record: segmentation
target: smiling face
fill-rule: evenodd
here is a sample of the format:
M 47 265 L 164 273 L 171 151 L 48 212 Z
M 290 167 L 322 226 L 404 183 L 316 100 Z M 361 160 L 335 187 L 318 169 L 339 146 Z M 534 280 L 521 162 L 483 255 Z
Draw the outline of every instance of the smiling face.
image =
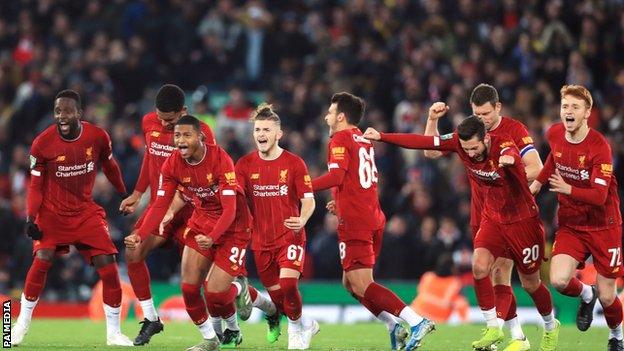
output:
M 66 138 L 72 138 L 77 137 L 80 124 L 80 119 L 82 115 L 82 110 L 78 108 L 76 100 L 66 97 L 60 97 L 55 100 L 54 111 L 54 118 L 56 122 L 59 133 Z
M 265 155 L 270 155 L 277 149 L 278 145 L 278 141 L 282 137 L 283 133 L 278 123 L 274 121 L 270 120 L 257 120 L 254 122 L 254 126 L 253 135 L 254 141 L 259 152 Z
M 193 127 L 192 125 L 182 124 L 180 125 L 175 125 L 174 130 L 174 144 L 178 149 L 182 157 L 186 160 L 190 159 L 193 155 L 197 154 L 199 149 L 201 145 L 201 132 Z
M 583 127 L 587 125 L 588 120 L 591 110 L 583 99 L 577 97 L 572 95 L 564 95 L 561 99 L 560 118 L 567 132 L 573 134 Z

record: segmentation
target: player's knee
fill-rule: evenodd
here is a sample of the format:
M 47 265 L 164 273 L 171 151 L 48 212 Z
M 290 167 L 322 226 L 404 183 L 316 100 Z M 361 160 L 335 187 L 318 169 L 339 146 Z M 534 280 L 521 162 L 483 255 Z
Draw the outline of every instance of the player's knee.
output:
M 104 267 L 108 265 L 116 262 L 115 257 L 114 255 L 98 255 L 92 257 L 92 263 L 97 268 L 95 269 Z
M 298 290 L 298 279 L 296 278 L 281 278 L 280 281 L 280 286 L 285 295 L 287 295 L 296 294 Z
M 475 261 L 473 264 L 472 271 L 473 269 L 473 275 L 475 279 L 481 279 L 485 278 L 490 275 L 491 269 L 491 265 L 487 264 L 487 262 L 479 261 Z
M 615 292 L 611 292 L 607 293 L 599 294 L 599 298 L 600 302 L 603 307 L 607 307 L 612 305 L 616 298 Z
M 191 296 L 200 294 L 201 286 L 202 285 L 196 284 L 182 283 L 181 285 L 181 289 L 183 296 Z
M 550 280 L 551 278 L 551 284 L 556 290 L 561 292 L 562 291 L 567 287 L 570 281 L 570 277 L 560 276 L 556 274 L 552 274 L 553 272 L 551 269 L 551 275 Z
M 541 283 L 539 277 L 536 279 L 523 279 L 521 280 L 521 284 L 525 291 L 529 292 L 527 293 L 532 293 L 538 289 Z

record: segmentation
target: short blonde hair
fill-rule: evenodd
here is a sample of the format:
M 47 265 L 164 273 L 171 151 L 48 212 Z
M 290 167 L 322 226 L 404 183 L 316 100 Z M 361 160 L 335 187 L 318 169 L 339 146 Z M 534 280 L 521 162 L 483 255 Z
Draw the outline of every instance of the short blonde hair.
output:
M 272 104 L 265 103 L 261 103 L 256 109 L 253 114 L 251 118 L 251 122 L 262 120 L 268 120 L 276 122 L 277 124 L 281 124 L 280 117 L 274 112 Z
M 562 99 L 567 95 L 575 97 L 584 101 L 588 109 L 593 106 L 593 100 L 591 94 L 588 89 L 583 86 L 579 85 L 564 85 L 560 91 L 560 95 Z

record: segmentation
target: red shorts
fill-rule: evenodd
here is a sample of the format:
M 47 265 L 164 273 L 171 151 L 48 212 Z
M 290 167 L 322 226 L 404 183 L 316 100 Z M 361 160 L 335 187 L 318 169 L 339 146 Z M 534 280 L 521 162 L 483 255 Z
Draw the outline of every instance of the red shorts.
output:
M 245 255 L 246 255 L 248 243 L 248 233 L 235 233 L 232 235 L 228 233 L 226 238 L 220 239 L 217 244 L 213 244 L 213 246 L 206 250 L 199 247 L 194 237 L 200 233 L 187 227 L 184 231 L 187 234 L 183 235 L 185 245 L 200 253 L 210 261 L 232 276 L 247 275 Z
M 289 243 L 272 250 L 254 250 L 254 257 L 258 274 L 263 286 L 270 287 L 279 284 L 280 270 L 283 268 L 292 269 L 301 272 L 302 274 L 305 260 L 305 242 L 301 243 Z
M 534 217 L 517 222 L 508 224 L 500 224 L 484 218 L 481 223 L 479 229 L 474 238 L 474 245 L 475 249 L 480 247 L 488 249 L 496 258 L 501 257 L 512 259 L 516 265 L 519 272 L 526 274 L 530 274 L 538 270 L 544 258 L 544 244 L 545 240 L 544 231 L 542 224 L 538 217 Z
M 571 256 L 582 264 L 591 254 L 597 272 L 601 275 L 608 278 L 616 278 L 624 276 L 624 268 L 622 265 L 622 233 L 621 226 L 615 226 L 615 227 L 603 230 L 591 231 L 580 231 L 566 227 L 560 227 L 556 234 L 553 249 L 552 256 L 559 254 L 565 254 Z
M 77 216 L 60 216 L 52 213 L 44 209 L 41 210 L 37 219 L 37 223 L 40 229 L 44 233 L 42 239 L 33 241 L 33 254 L 42 249 L 52 249 L 58 254 L 65 254 L 69 252 L 69 245 L 74 245 L 84 258 L 88 261 L 94 256 L 105 254 L 117 254 L 118 252 L 110 237 L 107 224 L 104 210 L 98 206 L 94 206 Z
M 149 234 L 161 237 L 167 240 L 171 240 L 183 245 L 184 241 L 183 236 L 187 223 L 193 212 L 193 206 L 189 205 L 186 205 L 179 211 L 164 229 L 163 234 L 160 234 L 158 229 L 154 232 Z M 145 210 L 134 226 L 134 230 L 137 230 L 142 224 L 152 206 L 152 202 Z M 146 238 L 140 238 L 143 240 Z
M 364 268 L 373 268 L 377 258 L 381 250 L 383 235 L 383 227 L 377 230 L 367 230 L 349 231 L 341 230 L 340 226 L 338 227 L 339 253 L 343 271 L 347 271 Z M 360 239 L 351 239 L 353 238 L 362 238 Z

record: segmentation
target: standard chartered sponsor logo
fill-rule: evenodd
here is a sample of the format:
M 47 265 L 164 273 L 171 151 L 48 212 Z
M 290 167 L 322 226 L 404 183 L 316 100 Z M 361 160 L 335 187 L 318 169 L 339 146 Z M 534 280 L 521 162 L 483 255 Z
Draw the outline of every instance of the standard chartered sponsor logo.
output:
M 174 146 L 162 144 L 152 141 L 148 149 L 149 154 L 156 156 L 165 157 L 169 157 L 174 150 L 176 149 Z
M 562 177 L 577 180 L 590 180 L 590 174 L 588 170 L 584 169 L 579 169 L 573 168 L 569 166 L 560 164 L 561 163 L 556 163 L 555 166 L 559 171 Z
M 482 170 L 472 169 L 470 167 L 470 171 L 476 175 L 478 177 L 487 180 L 495 180 L 501 178 L 501 177 L 496 171 L 492 171 L 488 172 Z
M 287 196 L 288 194 L 288 185 L 263 185 L 253 184 L 253 196 L 258 197 L 266 197 Z
M 188 189 L 194 193 L 199 198 L 203 199 L 214 196 L 218 193 L 219 189 L 219 187 L 215 185 L 216 186 L 210 187 L 192 187 L 188 186 L 187 189 Z
M 87 163 L 79 164 L 67 166 L 59 165 L 55 174 L 57 177 L 62 178 L 78 176 L 86 174 L 95 171 L 95 165 L 92 161 Z

